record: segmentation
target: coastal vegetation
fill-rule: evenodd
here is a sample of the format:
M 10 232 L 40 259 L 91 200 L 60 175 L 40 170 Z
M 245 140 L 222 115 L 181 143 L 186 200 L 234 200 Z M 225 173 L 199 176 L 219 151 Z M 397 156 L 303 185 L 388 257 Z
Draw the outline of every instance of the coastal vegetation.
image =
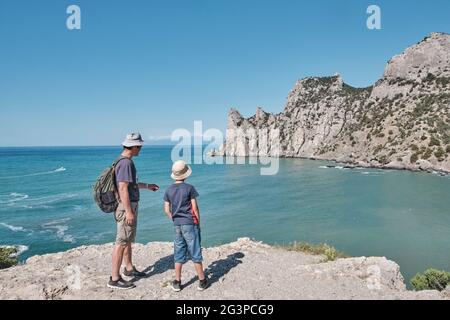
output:
M 416 291 L 425 290 L 437 290 L 441 291 L 445 289 L 450 283 L 450 272 L 443 271 L 431 268 L 426 270 L 423 274 L 421 273 L 416 274 L 411 280 L 412 285 Z
M 304 242 L 295 242 L 290 244 L 282 246 L 282 248 L 291 251 L 302 252 L 317 255 L 323 255 L 326 257 L 325 261 L 334 261 L 339 258 L 347 258 L 348 255 L 327 244 L 312 244 Z
M 17 264 L 18 262 L 16 258 L 12 257 L 13 254 L 17 253 L 17 249 L 16 248 L 8 247 L 0 247 L 0 269 L 3 269 L 8 268 Z

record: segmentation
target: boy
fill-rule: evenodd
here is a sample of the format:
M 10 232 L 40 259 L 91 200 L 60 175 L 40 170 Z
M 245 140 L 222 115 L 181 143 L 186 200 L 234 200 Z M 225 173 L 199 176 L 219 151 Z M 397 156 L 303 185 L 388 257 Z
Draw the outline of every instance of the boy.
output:
M 203 261 L 201 249 L 200 219 L 197 198 L 199 194 L 193 186 L 184 182 L 192 173 L 191 169 L 184 161 L 180 160 L 173 163 L 171 176 L 176 182 L 168 187 L 164 195 L 164 210 L 168 217 L 173 220 L 175 236 L 174 243 L 175 279 L 172 283 L 172 289 L 177 292 L 181 290 L 181 273 L 183 264 L 187 262 L 189 254 L 193 262 L 198 275 L 199 281 L 198 290 L 202 291 L 208 287 L 208 281 L 204 273 L 202 262 Z

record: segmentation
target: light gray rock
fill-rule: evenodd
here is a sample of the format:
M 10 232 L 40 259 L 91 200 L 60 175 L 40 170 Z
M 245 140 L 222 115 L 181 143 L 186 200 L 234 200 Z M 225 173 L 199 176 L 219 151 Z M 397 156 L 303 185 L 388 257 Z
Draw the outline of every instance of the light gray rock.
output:
M 383 77 L 373 86 L 366 88 L 354 88 L 344 83 L 342 77 L 338 75 L 321 78 L 310 77 L 297 82 L 288 96 L 284 111 L 278 114 L 270 114 L 258 107 L 255 115 L 246 119 L 234 108 L 228 114 L 226 142 L 222 152 L 227 156 L 260 156 L 301 157 L 316 159 L 333 160 L 361 166 L 416 170 L 433 170 L 443 172 L 450 172 L 450 35 L 443 33 L 433 33 L 421 42 L 409 48 L 388 62 Z
M 173 263 L 173 248 L 171 243 L 155 242 L 134 245 L 134 262 L 138 269 L 146 270 L 148 277 L 135 282 L 137 287 L 131 290 L 115 291 L 106 287 L 110 273 L 111 255 L 114 244 L 84 246 L 64 252 L 33 257 L 27 260 L 25 264 L 0 271 L 0 299 L 176 299 L 180 300 L 193 299 L 381 299 L 444 299 L 449 297 L 436 291 L 415 292 L 406 290 L 402 275 L 397 264 L 382 257 L 364 257 L 340 259 L 332 262 L 322 262 L 324 257 L 298 252 L 287 251 L 245 238 L 240 238 L 236 242 L 204 249 L 203 254 L 206 273 L 211 280 L 211 286 L 201 293 L 197 289 L 195 272 L 192 263 L 187 263 L 183 270 L 182 280 L 185 286 L 181 292 L 173 292 L 169 285 L 174 276 Z

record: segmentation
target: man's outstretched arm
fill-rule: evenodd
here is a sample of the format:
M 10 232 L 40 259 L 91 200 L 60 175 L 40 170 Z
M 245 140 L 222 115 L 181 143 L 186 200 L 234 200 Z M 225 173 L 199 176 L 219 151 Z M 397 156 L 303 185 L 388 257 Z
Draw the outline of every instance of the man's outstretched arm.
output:
M 155 184 L 142 183 L 138 183 L 139 190 L 140 189 L 146 189 L 150 190 L 155 191 L 159 190 L 159 186 Z

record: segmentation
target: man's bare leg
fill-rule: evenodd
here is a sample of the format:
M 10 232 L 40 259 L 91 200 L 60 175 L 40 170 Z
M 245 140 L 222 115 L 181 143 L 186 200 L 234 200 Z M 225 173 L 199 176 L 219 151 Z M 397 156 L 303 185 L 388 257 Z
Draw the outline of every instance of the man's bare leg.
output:
M 132 246 L 131 242 L 127 244 L 124 251 L 124 260 L 126 268 L 128 271 L 132 271 L 133 270 L 132 257 Z
M 120 279 L 120 268 L 122 264 L 122 261 L 124 253 L 126 246 L 116 244 L 113 250 L 112 259 L 112 281 L 116 281 Z

